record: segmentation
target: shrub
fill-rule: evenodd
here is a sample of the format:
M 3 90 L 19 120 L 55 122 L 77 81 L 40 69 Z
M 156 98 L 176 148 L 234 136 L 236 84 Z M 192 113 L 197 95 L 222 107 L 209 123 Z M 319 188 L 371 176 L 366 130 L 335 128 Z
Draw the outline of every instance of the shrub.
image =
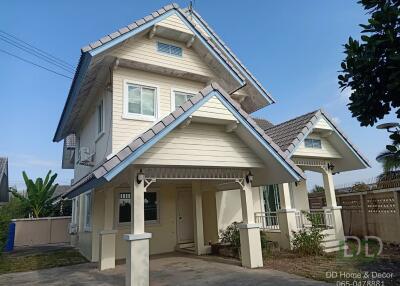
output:
M 303 255 L 312 255 L 314 256 L 323 254 L 323 249 L 322 242 L 325 236 L 322 232 L 322 229 L 319 224 L 315 217 L 311 216 L 310 213 L 303 212 L 311 223 L 311 227 L 302 229 L 297 232 L 293 231 L 293 241 L 292 239 L 293 250 Z
M 235 254 L 240 255 L 240 232 L 238 226 L 239 222 L 233 222 L 232 224 L 228 226 L 225 230 L 220 231 L 220 239 L 222 243 L 225 243 L 230 245 L 235 253 Z
M 11 198 L 9 202 L 6 204 L 0 207 L 0 256 L 5 246 L 7 241 L 9 225 L 11 221 L 11 219 L 19 218 L 23 218 L 24 216 L 25 210 L 21 201 L 17 198 Z

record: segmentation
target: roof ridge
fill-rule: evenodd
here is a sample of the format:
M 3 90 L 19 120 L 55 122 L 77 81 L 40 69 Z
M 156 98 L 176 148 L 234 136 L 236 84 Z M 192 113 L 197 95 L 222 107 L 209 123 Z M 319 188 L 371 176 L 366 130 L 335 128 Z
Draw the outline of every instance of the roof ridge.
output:
M 173 9 L 178 10 L 180 6 L 176 3 L 172 3 L 165 5 L 159 9 L 123 27 L 118 29 L 118 30 L 106 35 L 95 41 L 81 48 L 81 53 L 87 52 L 100 46 L 126 33 L 137 28 L 138 27 L 151 20 L 158 17 L 163 14 Z
M 312 111 L 295 117 L 291 119 L 284 121 L 273 126 L 267 129 L 268 130 L 272 129 L 276 127 L 279 127 L 285 124 L 289 124 L 287 123 L 292 122 L 308 115 L 314 114 L 318 114 L 316 113 L 321 112 L 322 114 L 321 109 L 317 109 L 317 110 Z

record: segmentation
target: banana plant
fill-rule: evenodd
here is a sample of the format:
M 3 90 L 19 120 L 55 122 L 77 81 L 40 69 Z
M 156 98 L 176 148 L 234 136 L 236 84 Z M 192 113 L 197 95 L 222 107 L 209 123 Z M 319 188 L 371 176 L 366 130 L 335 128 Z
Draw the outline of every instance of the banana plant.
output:
M 58 184 L 54 184 L 57 174 L 55 173 L 52 175 L 50 170 L 47 174 L 43 182 L 43 178 L 38 178 L 34 181 L 28 177 L 24 170 L 22 174 L 26 187 L 26 195 L 23 195 L 15 189 L 11 189 L 10 191 L 16 198 L 20 199 L 25 208 L 30 212 L 37 218 L 51 215 L 54 209 L 53 203 L 55 199 L 53 195 Z

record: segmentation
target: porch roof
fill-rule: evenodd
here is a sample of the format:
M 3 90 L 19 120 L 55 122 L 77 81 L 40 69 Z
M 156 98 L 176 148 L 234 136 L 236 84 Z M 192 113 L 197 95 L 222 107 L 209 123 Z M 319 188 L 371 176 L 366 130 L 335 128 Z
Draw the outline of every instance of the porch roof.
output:
M 212 95 L 219 95 L 226 105 L 229 106 L 243 124 L 256 138 L 275 158 L 291 175 L 294 180 L 306 179 L 302 170 L 293 163 L 272 140 L 242 108 L 239 104 L 232 99 L 230 95 L 223 90 L 217 83 L 213 83 L 201 91 L 195 96 L 171 113 L 165 117 L 135 139 L 120 151 L 107 160 L 93 171 L 75 183 L 64 197 L 72 198 L 86 191 L 103 183 L 111 180 L 128 166 L 161 138 L 185 120 Z
M 299 144 L 305 139 L 315 126 L 320 118 L 324 118 L 335 132 L 340 140 L 344 142 L 346 145 L 365 167 L 370 167 L 368 160 L 366 159 L 358 149 L 349 139 L 344 133 L 333 121 L 327 113 L 322 108 L 305 114 L 281 123 L 276 125 L 267 126 L 264 130 L 266 134 L 270 136 L 275 143 L 278 144 L 287 157 L 291 157 Z

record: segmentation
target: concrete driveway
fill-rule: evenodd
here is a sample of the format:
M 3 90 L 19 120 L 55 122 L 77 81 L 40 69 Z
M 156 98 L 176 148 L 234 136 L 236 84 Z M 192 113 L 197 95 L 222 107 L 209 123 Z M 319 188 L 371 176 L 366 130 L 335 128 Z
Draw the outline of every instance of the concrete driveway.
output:
M 252 270 L 243 268 L 237 265 L 231 260 L 227 260 L 211 257 L 199 257 L 188 255 L 175 254 L 155 256 L 151 258 L 150 263 L 151 272 L 150 275 L 150 284 L 154 286 L 165 285 L 189 285 L 193 286 L 202 285 L 239 285 L 243 286 L 252 285 L 288 285 L 328 285 L 324 283 L 315 281 L 278 271 L 266 269 L 260 269 Z M 58 285 L 62 286 L 71 285 L 124 285 L 124 281 L 125 265 L 117 265 L 116 269 L 101 272 L 96 269 L 97 264 L 91 263 L 21 273 L 5 274 L 0 276 L 0 285 L 11 285 L 15 286 L 24 285 Z

